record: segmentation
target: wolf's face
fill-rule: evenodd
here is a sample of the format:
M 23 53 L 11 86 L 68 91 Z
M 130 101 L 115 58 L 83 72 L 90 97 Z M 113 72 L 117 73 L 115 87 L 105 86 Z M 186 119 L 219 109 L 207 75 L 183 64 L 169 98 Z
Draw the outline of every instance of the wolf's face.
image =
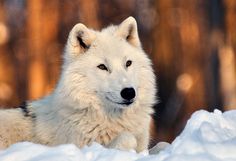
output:
M 62 76 L 64 77 L 64 85 L 69 97 L 73 97 L 73 100 L 92 99 L 87 101 L 99 101 L 103 106 L 117 108 L 125 108 L 141 101 L 150 88 L 155 88 L 155 81 L 150 61 L 142 50 L 140 44 L 137 31 L 137 25 L 134 18 L 130 17 L 124 21 L 118 26 L 111 26 L 99 32 L 87 28 L 81 24 L 77 24 L 70 33 L 66 49 L 65 56 L 64 72 Z M 150 93 L 153 95 L 150 99 L 153 101 L 155 93 Z
M 104 101 L 106 105 L 115 106 L 121 108 L 123 108 L 134 103 L 138 94 L 138 76 L 137 78 L 139 68 L 138 64 L 140 63 L 138 59 L 134 56 L 139 54 L 137 49 L 132 46 L 122 39 L 118 37 L 107 35 L 103 35 L 103 33 L 99 33 L 97 38 L 94 42 L 90 47 L 90 52 L 89 50 L 85 56 L 80 56 L 89 61 L 85 68 L 90 70 L 89 72 L 85 70 L 80 72 L 86 75 L 91 90 L 95 91 L 98 96 Z

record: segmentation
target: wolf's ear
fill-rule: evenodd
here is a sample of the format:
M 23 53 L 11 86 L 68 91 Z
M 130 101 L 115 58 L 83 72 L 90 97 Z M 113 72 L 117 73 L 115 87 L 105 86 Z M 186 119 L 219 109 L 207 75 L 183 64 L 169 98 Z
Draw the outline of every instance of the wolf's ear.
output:
M 80 53 L 84 52 L 89 49 L 91 44 L 94 40 L 95 39 L 95 35 L 93 31 L 89 29 L 84 25 L 80 23 L 74 26 L 70 32 L 67 45 L 73 53 Z
M 141 46 L 138 34 L 137 23 L 135 19 L 136 18 L 134 18 L 130 16 L 131 17 L 129 17 L 122 22 L 118 27 L 118 28 L 116 32 L 117 35 L 120 36 L 125 39 L 132 45 L 136 47 L 140 47 Z

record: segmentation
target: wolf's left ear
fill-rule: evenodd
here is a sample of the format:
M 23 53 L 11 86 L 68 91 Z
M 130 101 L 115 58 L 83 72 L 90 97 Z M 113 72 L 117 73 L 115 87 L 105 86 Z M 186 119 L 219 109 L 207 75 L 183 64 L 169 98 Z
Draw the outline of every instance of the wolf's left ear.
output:
M 137 23 L 135 19 L 136 18 L 134 18 L 130 16 L 131 17 L 129 17 L 122 22 L 118 27 L 118 28 L 116 32 L 117 35 L 120 36 L 125 39 L 132 45 L 136 47 L 140 47 L 141 46 L 138 34 Z

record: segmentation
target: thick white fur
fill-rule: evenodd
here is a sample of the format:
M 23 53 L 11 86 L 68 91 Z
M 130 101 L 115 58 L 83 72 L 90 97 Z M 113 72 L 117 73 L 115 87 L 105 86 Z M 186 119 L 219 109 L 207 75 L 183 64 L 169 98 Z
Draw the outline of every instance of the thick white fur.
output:
M 32 121 L 25 117 L 23 117 L 22 112 L 18 109 L 10 109 L 8 110 L 1 110 L 0 113 L 0 150 L 14 143 L 22 141 L 31 139 L 32 138 L 31 134 L 33 133 L 31 132 L 32 126 Z
M 0 147 L 6 147 L 15 142 L 25 140 L 48 145 L 56 145 L 66 143 L 73 143 L 80 147 L 90 144 L 95 141 L 107 147 L 123 149 L 135 149 L 139 152 L 147 148 L 149 140 L 149 127 L 152 111 L 152 107 L 156 100 L 155 96 L 156 90 L 155 81 L 151 61 L 144 52 L 141 47 L 138 35 L 136 22 L 133 17 L 129 17 L 118 26 L 110 26 L 99 32 L 89 29 L 82 24 L 76 24 L 70 32 L 64 55 L 64 62 L 60 79 L 56 88 L 50 95 L 36 101 L 28 102 L 28 108 L 37 117 L 34 119 L 24 117 L 19 110 L 2 110 L 0 113 Z M 133 103 L 128 106 L 115 103 L 123 101 L 120 95 L 120 91 L 127 87 L 133 87 L 137 93 Z M 105 64 L 109 70 L 107 71 L 96 68 L 100 64 Z M 133 63 L 127 69 L 125 65 L 128 59 Z M 88 48 L 85 48 L 78 42 L 79 37 Z

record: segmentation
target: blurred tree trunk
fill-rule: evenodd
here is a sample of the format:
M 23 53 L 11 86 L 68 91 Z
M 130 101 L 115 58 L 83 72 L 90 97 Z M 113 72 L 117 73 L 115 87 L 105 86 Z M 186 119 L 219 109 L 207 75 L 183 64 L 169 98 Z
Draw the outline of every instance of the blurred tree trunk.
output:
M 159 15 L 159 22 L 154 35 L 155 44 L 156 48 L 154 56 L 154 64 L 156 64 L 160 94 L 161 98 L 166 98 L 166 100 L 162 100 L 158 108 L 157 113 L 160 112 L 161 118 L 158 119 L 157 126 L 158 127 L 157 136 L 161 140 L 169 140 L 175 136 L 184 126 L 191 113 L 203 107 L 206 107 L 206 103 L 204 71 L 206 70 L 205 62 L 206 62 L 208 48 L 203 44 L 207 44 L 204 34 L 207 34 L 207 27 L 206 20 L 202 19 L 204 16 L 204 9 L 199 9 L 199 1 L 185 1 L 183 0 L 176 2 L 169 0 L 161 0 L 156 2 L 156 8 Z M 168 130 L 166 132 L 162 129 Z
M 235 52 L 236 48 L 236 29 L 235 31 L 236 24 L 236 20 L 235 22 L 236 16 L 236 1 L 234 0 L 224 0 L 223 3 L 224 1 L 225 11 L 225 20 L 226 32 L 227 36 L 226 34 L 227 39 L 226 37 L 227 44 L 231 45 L 233 48 Z
M 221 69 L 220 68 L 221 82 L 222 90 L 222 94 L 224 101 L 224 106 L 225 110 L 228 110 L 235 109 L 236 105 L 236 58 L 235 54 L 236 48 L 236 29 L 235 31 L 236 23 L 236 1 L 234 0 L 226 0 L 224 1 L 225 9 L 225 27 L 226 25 L 225 41 L 223 45 L 219 46 L 219 53 Z
M 49 73 L 55 73 L 50 69 L 56 69 L 51 67 L 47 65 L 53 58 L 50 54 L 54 54 L 51 48 L 52 42 L 56 40 L 57 32 L 58 32 L 57 28 L 58 24 L 58 0 L 47 1 L 47 6 L 45 2 L 41 0 L 28 0 L 28 5 L 27 3 L 28 9 L 28 46 L 29 50 L 28 54 L 29 58 L 28 77 L 29 99 L 35 99 L 45 95 L 45 93 L 49 92 L 52 87 L 48 86 L 53 84 L 50 84 L 50 77 Z M 47 53 L 50 51 L 51 53 Z
M 157 72 L 158 78 L 158 82 L 159 94 L 160 98 L 164 98 L 160 102 L 156 108 L 157 112 L 155 120 L 157 121 L 157 131 L 156 136 L 153 137 L 155 138 L 159 138 L 159 140 L 164 140 L 169 141 L 171 137 L 171 135 L 168 131 L 165 121 L 162 121 L 162 113 L 164 113 L 167 100 L 168 99 L 164 100 L 165 98 L 169 98 L 171 94 L 171 89 L 173 89 L 174 85 L 173 83 L 175 78 L 177 74 L 177 69 L 172 66 L 171 66 L 174 61 L 174 56 L 175 56 L 172 52 L 172 47 L 174 47 L 172 40 L 173 34 L 174 32 L 170 25 L 168 20 L 170 15 L 170 11 L 171 11 L 173 5 L 172 1 L 168 0 L 159 0 L 161 1 L 156 1 L 156 8 L 157 12 L 158 22 L 157 26 L 155 27 L 154 36 L 154 45 L 155 47 L 153 53 L 153 61 Z
M 96 0 L 80 0 L 79 3 L 79 7 L 78 5 L 80 13 L 79 15 L 80 21 L 81 22 L 85 24 L 91 28 L 99 29 L 100 27 L 100 21 L 98 17 L 99 14 L 98 9 L 99 11 L 98 1 Z
M 9 46 L 6 44 L 8 43 L 10 38 L 9 33 L 10 32 L 6 22 L 5 12 L 6 13 L 4 6 L 4 2 L 2 1 L 0 1 L 0 106 L 10 105 L 11 106 L 15 105 L 18 100 L 17 93 L 15 92 L 16 90 L 16 82 L 14 77 L 16 73 L 15 72 L 14 67 L 14 63 L 12 57 L 13 56 L 9 54 L 8 49 L 9 51 Z
M 179 133 L 181 129 L 185 126 L 186 122 L 190 117 L 192 113 L 202 108 L 208 110 L 215 107 L 208 107 L 211 106 L 208 101 L 209 99 L 208 91 L 218 91 L 212 88 L 219 88 L 214 85 L 215 73 L 213 73 L 215 66 L 212 65 L 212 61 L 213 57 L 211 52 L 212 48 L 210 41 L 210 34 L 211 29 L 209 24 L 209 20 L 207 7 L 202 7 L 207 5 L 207 1 L 189 1 L 181 0 L 179 4 L 183 11 L 180 13 L 181 19 L 180 24 L 180 28 L 179 32 L 181 36 L 181 43 L 182 51 L 183 55 L 181 56 L 183 64 L 181 66 L 181 75 L 177 79 L 177 88 L 180 93 L 182 93 L 184 100 L 183 107 L 179 112 L 178 116 L 179 124 L 175 125 L 175 129 L 177 133 L 175 135 Z M 211 81 L 211 85 L 207 84 Z M 217 96 L 217 93 L 212 94 Z M 214 101 L 211 102 L 214 104 Z
M 43 1 L 39 0 L 28 0 L 27 8 L 28 10 L 28 46 L 29 50 L 28 55 L 29 59 L 28 74 L 28 86 L 29 90 L 28 95 L 29 99 L 36 99 L 43 95 L 45 93 L 46 79 L 46 69 L 45 58 L 46 56 L 43 49 L 44 49 L 44 41 L 42 36 L 43 26 L 42 22 L 43 16 L 42 18 L 43 11 L 42 9 Z

